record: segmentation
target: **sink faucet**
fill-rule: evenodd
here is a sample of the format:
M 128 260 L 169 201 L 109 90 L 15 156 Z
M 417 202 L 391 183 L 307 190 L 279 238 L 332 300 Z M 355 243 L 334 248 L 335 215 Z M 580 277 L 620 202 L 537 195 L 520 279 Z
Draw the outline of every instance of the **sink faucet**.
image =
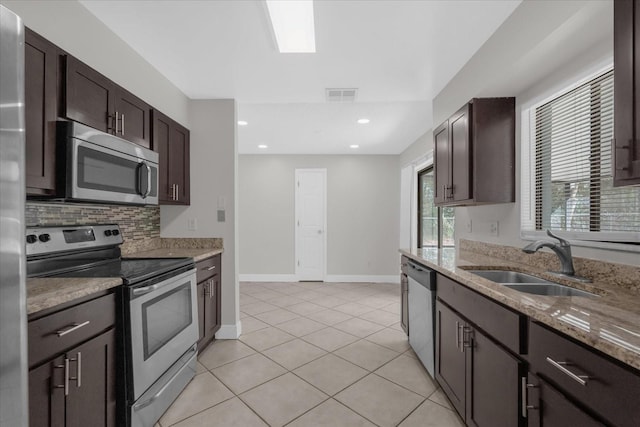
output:
M 575 276 L 575 272 L 572 259 L 571 248 L 569 242 L 555 235 L 550 230 L 546 230 L 547 235 L 558 240 L 559 244 L 550 241 L 542 240 L 536 241 L 525 246 L 522 250 L 526 253 L 530 254 L 534 253 L 543 247 L 547 247 L 554 251 L 561 263 L 561 270 L 559 273 L 566 276 Z

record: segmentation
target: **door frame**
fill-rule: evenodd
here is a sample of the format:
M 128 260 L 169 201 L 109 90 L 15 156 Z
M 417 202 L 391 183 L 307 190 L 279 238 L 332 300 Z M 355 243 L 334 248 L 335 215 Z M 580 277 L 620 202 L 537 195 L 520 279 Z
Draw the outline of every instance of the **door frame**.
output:
M 322 241 L 323 245 L 321 275 L 320 281 L 324 281 L 327 275 L 327 168 L 295 168 L 294 187 L 294 243 L 294 257 L 295 279 L 297 281 L 301 281 L 300 277 L 299 266 L 297 260 L 299 259 L 298 254 L 299 246 L 298 248 L 299 228 L 297 224 L 298 220 L 298 206 L 299 200 L 298 189 L 299 175 L 303 172 L 321 172 L 323 176 L 323 206 L 324 210 L 323 219 L 323 226 Z

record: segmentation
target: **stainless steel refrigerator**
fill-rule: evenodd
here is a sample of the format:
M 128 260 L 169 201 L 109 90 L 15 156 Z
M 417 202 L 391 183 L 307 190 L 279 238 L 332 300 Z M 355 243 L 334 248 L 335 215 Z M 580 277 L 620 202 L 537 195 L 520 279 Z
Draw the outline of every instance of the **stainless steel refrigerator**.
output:
M 24 239 L 25 181 L 24 65 L 24 28 L 20 18 L 4 6 L 0 5 L 0 426 L 26 427 L 28 423 L 27 380 L 26 265 Z

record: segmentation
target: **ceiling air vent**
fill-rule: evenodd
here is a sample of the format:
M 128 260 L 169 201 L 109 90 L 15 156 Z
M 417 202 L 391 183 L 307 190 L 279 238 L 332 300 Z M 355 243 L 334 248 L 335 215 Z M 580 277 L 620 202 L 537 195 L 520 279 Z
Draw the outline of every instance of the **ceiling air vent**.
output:
M 350 102 L 354 102 L 357 94 L 357 88 L 326 88 L 326 98 L 328 102 L 343 102 L 341 103 Z

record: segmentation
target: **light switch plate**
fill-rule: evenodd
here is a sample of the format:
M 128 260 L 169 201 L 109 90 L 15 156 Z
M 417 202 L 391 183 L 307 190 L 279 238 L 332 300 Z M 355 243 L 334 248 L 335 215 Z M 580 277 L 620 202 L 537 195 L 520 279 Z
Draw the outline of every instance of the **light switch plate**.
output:
M 225 210 L 217 210 L 217 218 L 218 222 L 225 222 Z
M 499 234 L 499 225 L 498 221 L 493 221 L 489 223 L 489 235 L 492 236 L 497 237 Z
M 198 226 L 197 222 L 197 218 L 189 218 L 187 221 L 187 227 L 189 231 L 196 231 Z

